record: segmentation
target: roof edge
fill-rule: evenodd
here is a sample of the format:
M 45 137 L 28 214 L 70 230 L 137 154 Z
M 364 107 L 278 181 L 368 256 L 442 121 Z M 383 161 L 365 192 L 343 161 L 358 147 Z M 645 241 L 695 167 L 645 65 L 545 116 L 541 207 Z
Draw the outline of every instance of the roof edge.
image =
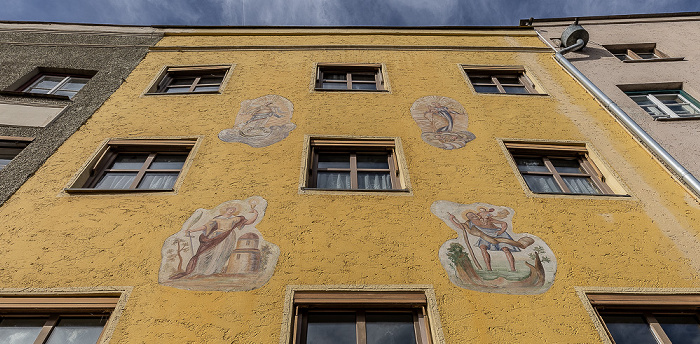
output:
M 582 20 L 628 19 L 640 19 L 672 17 L 681 17 L 700 16 L 700 12 L 670 12 L 666 13 L 657 13 L 639 14 L 617 15 L 589 16 L 568 17 L 550 18 L 544 18 L 536 19 L 538 18 L 521 19 L 519 23 L 520 26 L 530 26 L 530 21 L 535 22 L 557 22 L 561 21 L 566 22 L 572 22 L 577 19 Z

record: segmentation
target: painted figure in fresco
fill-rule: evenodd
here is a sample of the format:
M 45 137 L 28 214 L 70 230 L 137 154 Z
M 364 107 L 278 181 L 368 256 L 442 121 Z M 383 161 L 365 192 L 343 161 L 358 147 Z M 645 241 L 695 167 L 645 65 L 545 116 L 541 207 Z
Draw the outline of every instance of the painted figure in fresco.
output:
M 505 240 L 498 241 L 497 239 L 504 239 L 515 242 L 513 239 L 506 231 L 508 227 L 507 223 L 493 218 L 490 213 L 484 208 L 479 208 L 478 214 L 469 211 L 465 213 L 465 217 L 468 219 L 468 223 L 456 224 L 459 226 L 465 226 L 473 227 L 477 230 L 482 232 L 486 236 L 495 240 L 486 240 L 482 234 L 475 245 L 480 248 L 487 270 L 492 271 L 490 251 L 503 251 L 509 263 L 511 271 L 515 271 L 515 261 L 511 252 L 520 252 L 519 248 L 507 243 Z M 456 218 L 452 215 L 451 220 L 456 223 Z
M 222 130 L 218 135 L 221 140 L 225 142 L 241 142 L 257 148 L 269 146 L 282 140 L 288 136 L 290 132 L 296 128 L 295 124 L 291 122 L 293 111 L 293 104 L 287 99 L 278 95 L 268 95 L 257 98 L 243 101 L 232 128 Z
M 210 275 L 225 272 L 227 267 L 225 264 L 230 256 L 235 247 L 236 237 L 234 230 L 239 230 L 244 226 L 254 223 L 257 219 L 258 213 L 255 207 L 256 203 L 251 203 L 253 216 L 250 220 L 239 214 L 240 210 L 235 206 L 225 208 L 221 211 L 221 215 L 215 217 L 207 223 L 199 227 L 186 230 L 186 234 L 191 238 L 191 233 L 202 231 L 198 239 L 200 244 L 195 254 L 188 263 L 185 271 L 172 276 L 171 279 L 177 279 L 192 275 Z
M 426 112 L 424 113 L 424 117 L 430 121 L 432 125 L 435 132 L 439 133 L 452 132 L 454 124 L 454 121 L 452 115 L 459 115 L 459 113 L 455 111 L 451 110 L 446 106 L 440 104 L 434 101 L 428 108 Z
M 280 114 L 281 111 L 279 107 L 273 105 L 273 102 L 268 102 L 256 108 L 252 112 L 251 118 L 244 123 L 240 131 L 241 136 L 255 136 L 266 135 L 270 133 L 271 130 L 265 126 L 271 117 L 279 118 L 283 118 L 284 116 Z
M 421 137 L 426 143 L 439 148 L 448 150 L 463 148 L 467 143 L 475 138 L 474 134 L 466 130 L 468 120 L 466 112 L 461 104 L 455 100 L 448 97 L 434 96 L 425 96 L 415 101 L 411 108 L 411 115 L 416 123 L 422 131 Z

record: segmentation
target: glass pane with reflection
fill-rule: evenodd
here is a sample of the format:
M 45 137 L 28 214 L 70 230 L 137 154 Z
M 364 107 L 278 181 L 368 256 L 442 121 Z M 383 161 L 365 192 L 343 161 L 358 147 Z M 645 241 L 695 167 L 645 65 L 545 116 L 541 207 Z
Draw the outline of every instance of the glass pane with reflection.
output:
M 138 184 L 137 188 L 140 189 L 172 189 L 176 181 L 179 174 L 178 172 L 164 173 L 159 173 L 147 172 L 144 176 L 140 183 Z
M 344 83 L 325 82 L 322 84 L 322 88 L 327 89 L 347 89 L 347 85 L 348 84 Z
M 109 169 L 135 169 L 137 170 L 141 168 L 145 162 L 149 154 L 119 154 L 115 159 Z
M 60 319 L 57 325 L 51 333 L 46 344 L 96 344 L 107 320 L 106 316 L 103 318 L 66 318 Z
M 387 155 L 365 155 L 357 154 L 357 168 L 362 169 L 366 168 L 369 169 L 389 169 L 388 159 Z
M 483 93 L 500 93 L 499 89 L 495 86 L 479 85 L 474 85 L 474 88 L 476 92 Z
M 546 176 L 532 175 L 525 174 L 523 177 L 531 191 L 538 193 L 562 193 L 562 189 L 558 185 L 555 180 L 553 176 Z
M 358 189 L 381 190 L 392 189 L 391 180 L 389 172 L 358 172 Z
M 183 166 L 186 159 L 186 155 L 162 154 L 158 154 L 150 165 L 149 169 L 181 169 Z
M 309 312 L 307 319 L 306 344 L 357 344 L 356 332 L 355 313 L 353 312 L 334 313 L 328 312 Z
M 333 154 L 323 153 L 318 155 L 318 166 L 316 166 L 320 169 L 327 168 L 337 168 L 350 169 L 350 154 Z
M 540 158 L 514 158 L 519 171 L 526 172 L 549 172 L 548 168 L 545 166 L 544 161 Z
M 562 159 L 550 159 L 551 163 L 559 173 L 586 173 L 581 168 L 578 160 Z
M 33 344 L 40 332 L 43 326 L 46 322 L 47 318 L 3 318 L 0 322 L 0 344 Z
M 673 344 L 700 344 L 700 328 L 697 317 L 693 315 L 655 315 L 655 317 Z
M 366 313 L 367 344 L 416 344 L 416 336 L 412 313 Z
M 351 189 L 351 181 L 349 172 L 318 172 L 317 177 L 317 188 L 326 189 Z
M 657 344 L 657 343 L 649 327 L 642 315 L 632 314 L 627 315 L 601 315 L 610 333 L 617 344 Z
M 136 172 L 107 172 L 100 180 L 95 187 L 95 189 L 128 189 L 133 182 L 137 174 Z
M 361 90 L 376 90 L 376 84 L 374 83 L 353 83 L 352 85 L 352 89 Z
M 529 94 L 529 93 L 525 87 L 523 86 L 503 86 L 505 93 L 512 94 Z

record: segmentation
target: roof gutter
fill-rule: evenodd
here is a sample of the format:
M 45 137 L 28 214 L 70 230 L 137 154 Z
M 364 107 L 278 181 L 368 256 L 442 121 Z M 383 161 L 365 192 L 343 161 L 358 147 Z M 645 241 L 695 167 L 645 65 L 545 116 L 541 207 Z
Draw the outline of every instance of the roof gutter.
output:
M 674 173 L 687 188 L 693 193 L 695 197 L 700 198 L 700 182 L 680 163 L 657 142 L 626 113 L 572 64 L 562 55 L 568 52 L 574 50 L 584 44 L 583 40 L 579 39 L 576 44 L 555 53 L 554 58 L 561 65 L 591 93 L 599 100 L 604 107 L 612 113 L 614 117 L 620 121 L 628 130 L 652 152 L 654 156 L 658 159 Z M 540 36 L 543 41 L 547 41 Z

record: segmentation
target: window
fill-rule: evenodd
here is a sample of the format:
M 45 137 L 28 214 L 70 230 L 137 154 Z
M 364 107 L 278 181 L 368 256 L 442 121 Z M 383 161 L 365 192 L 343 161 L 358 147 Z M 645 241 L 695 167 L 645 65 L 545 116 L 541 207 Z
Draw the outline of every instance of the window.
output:
M 103 330 L 118 302 L 119 297 L 106 296 L 94 297 L 42 297 L 4 296 L 0 299 L 0 342 L 9 339 L 11 343 L 57 344 L 72 343 L 97 343 L 103 335 Z
M 683 58 L 673 58 L 657 49 L 655 43 L 645 43 L 641 44 L 604 45 L 604 47 L 611 53 L 620 60 L 624 62 L 638 62 L 661 61 L 674 61 L 683 60 Z
M 78 91 L 84 87 L 86 83 L 90 80 L 90 76 L 61 74 L 57 73 L 40 73 L 28 82 L 20 91 L 29 93 L 40 94 L 46 94 L 62 96 L 66 96 L 72 98 Z
M 397 162 L 395 143 L 395 139 L 338 139 L 310 138 L 310 154 L 308 164 L 307 188 L 326 190 L 350 190 L 373 191 L 402 190 L 401 174 Z
M 576 145 L 554 145 L 519 143 L 504 143 L 511 156 L 518 170 L 530 190 L 535 193 L 552 194 L 612 195 L 613 191 L 606 183 L 606 179 L 597 166 L 593 164 L 585 147 Z
M 67 191 L 134 191 L 172 191 L 188 159 L 196 141 L 192 139 L 171 140 L 114 139 L 109 141 L 99 154 L 99 158 L 91 162 L 84 172 L 80 174 L 75 183 Z
M 479 67 L 463 66 L 469 80 L 477 93 L 510 94 L 539 94 L 534 84 L 525 74 L 524 68 L 520 67 Z
M 151 88 L 148 93 L 157 94 L 197 93 L 218 93 L 231 66 L 206 66 L 204 67 L 169 67 L 165 72 Z
M 14 137 L 0 137 L 0 171 L 11 162 L 10 161 L 22 151 L 33 140 L 32 138 Z
M 687 294 L 679 295 L 662 294 L 652 295 L 626 294 L 587 294 L 588 300 L 594 308 L 600 321 L 605 329 L 605 335 L 612 339 L 617 344 L 649 344 L 696 343 L 700 341 L 700 295 Z
M 648 113 L 656 120 L 661 119 L 695 118 L 700 117 L 700 104 L 692 97 L 682 90 L 677 89 L 673 90 L 635 91 L 626 92 L 626 94 Z
M 289 343 L 300 344 L 324 344 L 328 343 L 347 344 L 376 344 L 391 343 L 414 344 L 433 344 L 427 308 L 427 300 L 424 292 L 389 291 L 383 292 L 334 292 L 296 291 L 294 295 L 294 316 Z
M 316 90 L 369 91 L 379 91 L 384 90 L 384 84 L 381 71 L 381 65 L 377 64 L 358 65 L 336 64 L 324 64 L 318 65 L 316 85 Z

